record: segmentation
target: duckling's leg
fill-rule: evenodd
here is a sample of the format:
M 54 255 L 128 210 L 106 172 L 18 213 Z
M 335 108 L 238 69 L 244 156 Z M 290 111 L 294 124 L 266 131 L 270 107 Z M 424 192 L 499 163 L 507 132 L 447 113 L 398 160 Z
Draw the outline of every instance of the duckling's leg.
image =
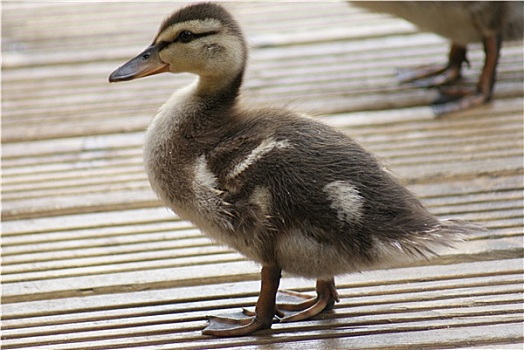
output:
M 247 335 L 259 330 L 270 328 L 276 312 L 276 296 L 281 276 L 281 269 L 273 266 L 263 266 L 261 273 L 261 291 L 256 306 L 254 316 L 249 317 L 249 313 L 244 313 L 236 317 L 208 316 L 209 325 L 201 332 L 206 335 L 223 336 L 238 336 Z
M 445 65 L 434 65 L 412 70 L 400 70 L 398 73 L 398 80 L 402 83 L 411 83 L 416 86 L 421 87 L 429 87 L 438 86 L 455 81 L 460 77 L 461 67 L 464 62 L 469 63 L 466 57 L 466 47 L 453 43 L 448 58 L 448 63 Z
M 335 302 L 340 301 L 335 286 L 334 279 L 330 279 L 328 280 L 318 280 L 316 285 L 317 297 L 306 299 L 306 297 L 300 294 L 291 292 L 280 292 L 288 296 L 305 299 L 304 301 L 297 303 L 278 303 L 277 306 L 279 310 L 285 314 L 285 316 L 280 318 L 280 322 L 287 322 L 298 321 L 308 319 L 318 314 L 324 310 L 333 308 Z
M 500 35 L 494 35 L 483 39 L 483 43 L 485 54 L 485 59 L 484 66 L 478 84 L 474 90 L 468 88 L 454 87 L 441 87 L 440 92 L 442 96 L 439 100 L 444 101 L 444 103 L 438 102 L 432 106 L 435 115 L 441 115 L 466 109 L 470 107 L 482 104 L 488 102 L 492 97 L 494 84 L 496 79 L 496 70 L 500 53 L 502 38 Z

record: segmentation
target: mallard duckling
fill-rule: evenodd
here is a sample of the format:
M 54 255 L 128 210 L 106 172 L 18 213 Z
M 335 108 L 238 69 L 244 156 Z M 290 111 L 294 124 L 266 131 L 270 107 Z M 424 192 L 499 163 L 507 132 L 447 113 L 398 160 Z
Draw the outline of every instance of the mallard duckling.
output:
M 454 221 L 440 221 L 428 212 L 412 194 L 389 175 L 373 156 L 347 136 L 327 126 L 284 109 L 268 108 L 245 108 L 237 100 L 247 61 L 247 47 L 239 25 L 223 7 L 214 3 L 200 3 L 179 9 L 164 21 L 152 43 L 146 50 L 111 74 L 110 81 L 115 82 L 134 79 L 163 72 L 190 72 L 199 76 L 195 83 L 174 93 L 155 116 L 146 134 L 144 154 L 146 171 L 152 187 L 163 202 L 181 217 L 189 220 L 213 239 L 236 250 L 248 258 L 262 264 L 261 290 L 254 314 L 247 312 L 246 319 L 210 317 L 210 324 L 202 333 L 219 336 L 238 336 L 269 328 L 276 317 L 283 322 L 307 319 L 334 305 L 338 300 L 333 276 L 409 261 L 413 258 L 433 255 L 436 247 L 449 245 L 470 228 Z M 317 297 L 309 300 L 290 292 L 281 294 L 284 298 L 303 300 L 299 304 L 275 302 L 282 270 L 304 277 L 317 279 Z
M 404 2 L 376 1 L 354 1 L 353 5 L 374 11 L 388 13 L 402 18 L 413 23 L 422 30 L 432 32 L 452 40 L 448 63 L 442 66 L 433 66 L 407 72 L 401 73 L 399 77 L 402 82 L 414 81 L 417 85 L 426 87 L 438 86 L 455 81 L 460 77 L 462 64 L 469 63 L 466 57 L 467 44 L 481 42 L 485 52 L 485 60 L 482 72 L 475 90 L 454 87 L 440 88 L 442 96 L 434 106 L 435 115 L 440 115 L 464 109 L 491 101 L 496 75 L 497 62 L 499 58 L 501 45 L 503 40 L 511 40 L 522 39 L 524 31 L 524 2 L 520 1 L 509 2 L 469 1 L 462 2 L 448 1 L 408 1 Z

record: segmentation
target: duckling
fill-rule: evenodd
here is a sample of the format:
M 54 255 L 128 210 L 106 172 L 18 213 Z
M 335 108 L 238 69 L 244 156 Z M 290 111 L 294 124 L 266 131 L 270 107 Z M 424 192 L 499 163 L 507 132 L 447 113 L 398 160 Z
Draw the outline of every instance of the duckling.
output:
M 308 319 L 339 302 L 334 276 L 432 256 L 438 247 L 447 247 L 471 230 L 467 224 L 457 221 L 440 221 L 428 212 L 414 196 L 385 170 L 375 157 L 346 135 L 323 124 L 285 109 L 244 106 L 238 99 L 249 51 L 239 25 L 225 8 L 215 3 L 197 3 L 178 10 L 164 21 L 150 46 L 110 75 L 110 82 L 130 80 L 165 72 L 177 73 L 188 72 L 198 76 L 194 83 L 174 93 L 158 111 L 146 133 L 144 152 L 145 168 L 152 188 L 163 202 L 181 217 L 190 221 L 218 243 L 231 247 L 246 257 L 261 264 L 261 289 L 254 313 L 246 311 L 241 318 L 209 317 L 209 325 L 202 333 L 217 336 L 240 336 L 271 327 L 274 321 L 287 322 Z M 309 299 L 293 292 L 282 292 L 278 294 L 285 301 L 277 303 L 277 292 L 282 271 L 316 280 L 317 297 Z
M 421 69 L 399 73 L 400 82 L 415 82 L 416 85 L 424 87 L 439 86 L 456 81 L 461 75 L 461 67 L 464 62 L 469 65 L 466 55 L 467 51 L 467 44 L 479 42 L 483 44 L 485 55 L 484 66 L 475 90 L 453 87 L 441 87 L 440 91 L 442 96 L 435 102 L 433 110 L 437 116 L 465 109 L 488 102 L 492 99 L 500 50 L 503 40 L 513 40 L 522 39 L 524 31 L 524 2 L 520 1 L 505 2 L 475 1 L 460 2 L 450 1 L 403 1 L 399 2 L 381 1 L 354 1 L 353 5 L 373 11 L 391 14 L 402 18 L 413 23 L 422 30 L 432 32 L 452 40 L 447 65 L 425 67 Z

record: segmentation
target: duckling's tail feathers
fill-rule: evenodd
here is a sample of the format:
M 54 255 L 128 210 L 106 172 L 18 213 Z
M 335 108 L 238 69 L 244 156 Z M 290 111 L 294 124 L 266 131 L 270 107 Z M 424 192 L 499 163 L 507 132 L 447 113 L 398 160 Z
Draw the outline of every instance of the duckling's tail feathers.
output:
M 457 219 L 448 219 L 444 220 L 440 220 L 439 224 L 426 231 L 424 231 L 406 238 L 401 244 L 404 251 L 416 258 L 421 257 L 428 259 L 441 254 L 443 249 L 446 251 L 455 248 L 460 243 L 468 240 L 472 234 L 480 232 L 486 231 L 486 228 L 480 225 L 466 221 Z
M 483 226 L 473 223 L 461 220 L 450 219 L 448 220 L 440 220 L 438 224 L 426 230 L 418 232 L 411 233 L 395 239 L 386 241 L 380 240 L 375 241 L 375 250 L 381 258 L 379 260 L 385 265 L 395 266 L 407 263 L 406 257 L 408 261 L 421 260 L 428 260 L 457 248 L 457 245 L 468 240 L 472 234 L 482 232 L 487 230 Z
M 451 235 L 462 236 L 465 238 L 469 235 L 476 232 L 483 232 L 487 231 L 487 228 L 479 224 L 473 223 L 468 221 L 457 219 L 443 219 L 445 220 L 440 220 L 440 224 L 438 229 L 437 229 L 439 233 Z

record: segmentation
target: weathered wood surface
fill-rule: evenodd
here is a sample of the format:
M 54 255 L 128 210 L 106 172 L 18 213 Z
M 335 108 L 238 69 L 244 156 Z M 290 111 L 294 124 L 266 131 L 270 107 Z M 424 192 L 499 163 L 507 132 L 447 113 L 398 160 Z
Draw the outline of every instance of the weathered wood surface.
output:
M 242 24 L 253 48 L 243 96 L 251 101 L 289 107 L 311 113 L 352 136 L 381 157 L 439 217 L 464 218 L 484 224 L 490 231 L 473 235 L 470 241 L 436 260 L 389 270 L 379 270 L 337 278 L 341 300 L 334 310 L 306 322 L 275 324 L 272 330 L 239 339 L 217 339 L 200 335 L 206 316 L 253 306 L 258 294 L 258 267 L 227 248 L 214 245 L 191 225 L 164 209 L 152 193 L 142 169 L 141 150 L 144 131 L 156 109 L 175 89 L 191 81 L 192 76 L 161 76 L 115 86 L 106 83 L 109 72 L 148 45 L 161 19 L 180 4 L 142 3 L 4 2 L 2 16 L 2 349 L 190 349 L 213 348 L 269 349 L 320 349 L 353 348 L 370 349 L 441 348 L 518 349 L 524 344 L 522 304 L 523 266 L 523 43 L 506 43 L 502 52 L 494 103 L 437 120 L 426 105 L 436 96 L 436 91 L 396 85 L 394 69 L 446 60 L 447 41 L 431 34 L 419 33 L 411 25 L 400 20 L 355 9 L 343 3 L 232 3 L 228 5 Z M 470 53 L 472 68 L 465 70 L 464 84 L 475 84 L 483 59 L 482 49 L 475 45 Z M 314 282 L 285 276 L 282 288 L 312 292 Z

